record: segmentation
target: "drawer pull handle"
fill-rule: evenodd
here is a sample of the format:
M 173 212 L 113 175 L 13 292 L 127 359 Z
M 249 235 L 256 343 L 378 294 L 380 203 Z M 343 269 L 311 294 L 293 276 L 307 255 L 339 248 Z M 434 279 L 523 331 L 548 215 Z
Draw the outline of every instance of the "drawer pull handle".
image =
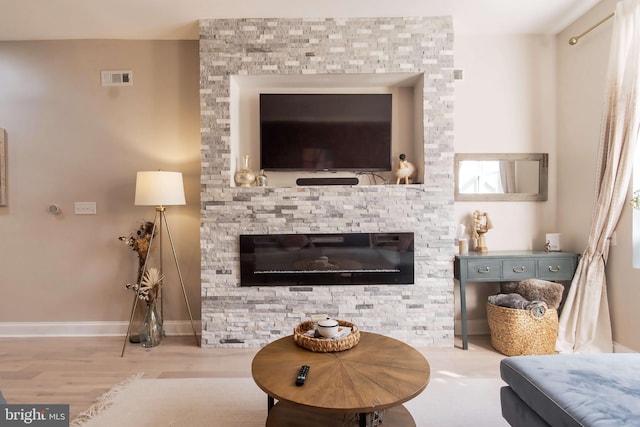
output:
M 485 274 L 490 272 L 490 267 L 488 266 L 484 266 L 486 267 L 481 267 L 477 269 L 478 273 L 480 273 Z
M 559 266 L 554 267 L 552 266 L 548 266 L 549 271 L 555 273 L 557 273 L 561 271 L 561 267 Z
M 519 267 L 513 267 L 512 269 L 514 273 L 524 273 L 526 270 L 525 266 L 521 266 Z

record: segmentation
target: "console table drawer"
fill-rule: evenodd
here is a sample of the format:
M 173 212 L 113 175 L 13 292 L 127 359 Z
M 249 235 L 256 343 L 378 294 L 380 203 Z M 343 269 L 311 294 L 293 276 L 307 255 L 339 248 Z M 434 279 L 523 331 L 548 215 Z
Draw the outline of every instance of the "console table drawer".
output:
M 528 260 L 519 260 L 515 259 L 513 260 L 504 260 L 502 267 L 503 275 L 503 279 L 508 280 L 518 281 L 527 279 L 532 278 L 536 276 L 535 267 L 535 261 L 530 259 Z
M 498 260 L 483 260 L 481 261 L 472 261 L 468 262 L 467 267 L 468 280 L 482 280 L 501 279 L 501 262 Z
M 546 259 L 538 259 L 538 277 L 542 279 L 551 280 L 572 280 L 576 266 L 573 258 L 550 258 Z

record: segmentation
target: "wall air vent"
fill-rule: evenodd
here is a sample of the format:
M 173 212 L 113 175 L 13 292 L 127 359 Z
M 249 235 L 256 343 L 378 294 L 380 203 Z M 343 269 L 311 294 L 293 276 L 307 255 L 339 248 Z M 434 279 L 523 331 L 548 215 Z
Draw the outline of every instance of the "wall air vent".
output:
M 117 71 L 101 71 L 101 86 L 133 86 L 133 78 L 131 70 L 119 70 Z

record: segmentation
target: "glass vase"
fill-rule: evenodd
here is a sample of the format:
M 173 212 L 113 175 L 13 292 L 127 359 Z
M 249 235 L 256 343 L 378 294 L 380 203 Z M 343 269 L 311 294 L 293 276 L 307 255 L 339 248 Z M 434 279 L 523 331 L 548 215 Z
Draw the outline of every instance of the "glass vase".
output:
M 249 156 L 245 155 L 243 158 L 243 166 L 240 170 L 235 173 L 234 178 L 236 185 L 243 187 L 247 187 L 251 186 L 255 183 L 256 179 L 256 175 L 249 167 Z
M 255 184 L 259 187 L 266 187 L 268 183 L 268 179 L 266 175 L 264 174 L 264 170 L 261 169 L 259 173 L 256 177 Z
M 162 320 L 157 308 L 156 300 L 146 303 L 146 311 L 139 329 L 139 336 L 141 347 L 150 348 L 159 345 L 162 339 Z

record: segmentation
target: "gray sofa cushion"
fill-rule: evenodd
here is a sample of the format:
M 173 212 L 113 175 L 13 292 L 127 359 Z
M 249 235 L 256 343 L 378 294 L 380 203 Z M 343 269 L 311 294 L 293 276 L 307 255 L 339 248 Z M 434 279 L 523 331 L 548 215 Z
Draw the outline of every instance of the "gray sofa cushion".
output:
M 0 404 L 6 404 L 6 401 L 3 396 L 0 390 Z
M 588 426 L 603 427 L 640 426 L 640 354 L 607 353 L 601 354 L 548 355 L 532 356 L 514 356 L 502 360 L 500 366 L 501 377 L 511 388 L 515 394 L 548 423 L 553 426 Z
M 500 391 L 501 410 L 504 419 L 508 421 L 511 426 L 525 427 L 549 427 L 549 424 L 545 421 L 516 395 L 510 387 L 502 387 Z

